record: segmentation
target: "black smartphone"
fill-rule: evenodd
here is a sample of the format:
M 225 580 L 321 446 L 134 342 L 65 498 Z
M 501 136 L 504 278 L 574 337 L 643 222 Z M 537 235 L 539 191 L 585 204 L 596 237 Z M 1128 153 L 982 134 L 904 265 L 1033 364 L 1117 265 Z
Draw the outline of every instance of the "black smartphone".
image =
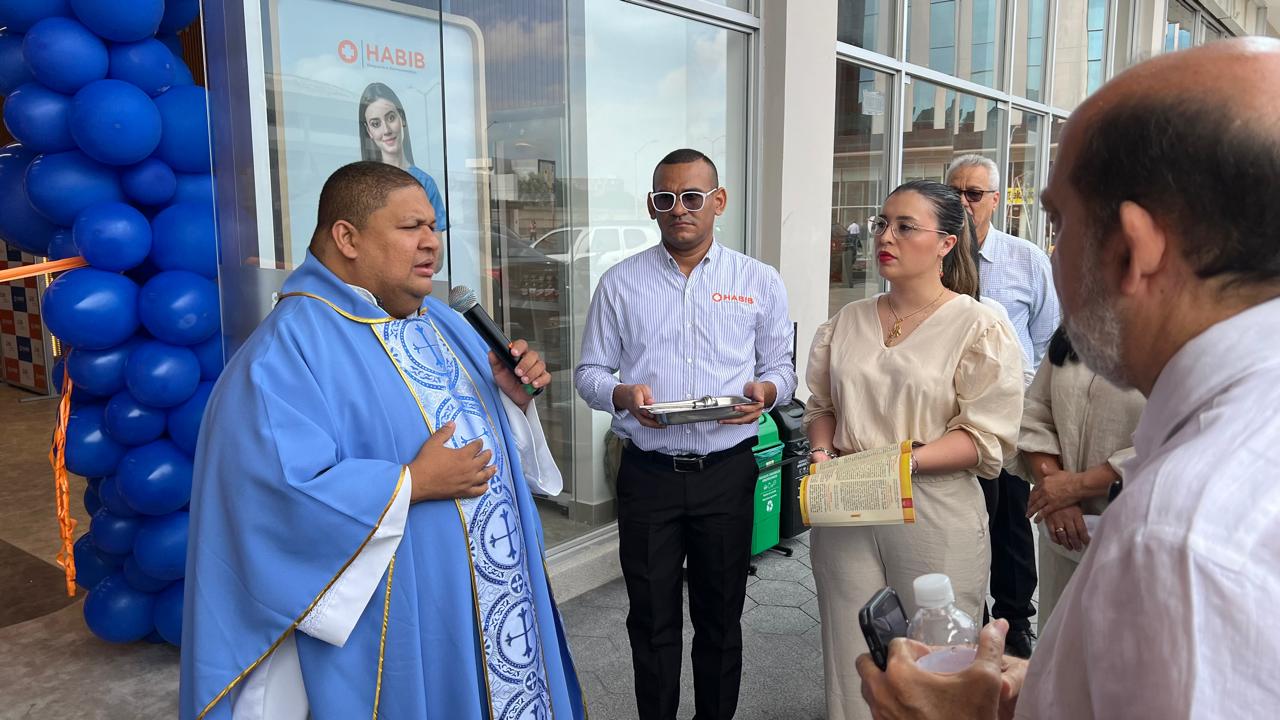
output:
M 889 645 L 894 638 L 908 636 L 908 621 L 902 604 L 896 592 L 890 587 L 883 587 L 859 610 L 859 622 L 871 656 L 881 671 L 886 670 Z

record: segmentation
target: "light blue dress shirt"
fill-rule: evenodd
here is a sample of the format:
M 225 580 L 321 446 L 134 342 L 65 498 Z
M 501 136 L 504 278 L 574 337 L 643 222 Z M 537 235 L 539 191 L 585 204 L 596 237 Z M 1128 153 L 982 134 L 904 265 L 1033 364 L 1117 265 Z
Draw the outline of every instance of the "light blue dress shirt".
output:
M 1006 310 L 1023 351 L 1026 375 L 1032 378 L 1047 349 L 1049 342 L 1060 321 L 1060 312 L 1049 258 L 1045 252 L 1031 242 L 1000 231 L 991 227 L 980 249 L 979 275 L 982 295 L 1000 303 Z
M 706 454 L 726 449 L 758 434 L 755 426 L 704 422 L 658 429 L 646 428 L 628 413 L 616 410 L 611 397 L 618 384 L 647 384 L 657 402 L 688 400 L 704 397 L 742 394 L 745 384 L 753 380 L 773 382 L 777 390 L 777 404 L 789 402 L 796 388 L 796 374 L 791 360 L 793 329 L 788 314 L 786 291 L 775 268 L 714 242 L 708 253 L 687 279 L 663 245 L 652 247 L 620 262 L 603 275 L 591 303 L 584 332 L 582 355 L 574 375 L 578 392 L 591 408 L 613 414 L 613 430 L 643 450 L 672 454 Z

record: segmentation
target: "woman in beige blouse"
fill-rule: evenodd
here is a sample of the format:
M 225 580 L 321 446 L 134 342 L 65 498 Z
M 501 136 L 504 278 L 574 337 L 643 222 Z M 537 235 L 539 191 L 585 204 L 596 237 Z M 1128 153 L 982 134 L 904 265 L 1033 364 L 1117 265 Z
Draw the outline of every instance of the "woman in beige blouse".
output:
M 1089 541 L 1091 527 L 1120 489 L 1121 465 L 1134 455 L 1131 438 L 1146 401 L 1137 390 L 1122 390 L 1089 370 L 1077 357 L 1064 330 L 1060 327 L 1051 340 L 1046 357 L 1026 395 L 1019 445 L 1034 487 L 1028 502 L 1028 517 L 1034 517 L 1039 525 L 1039 628 L 1042 633 L 1062 592 L 1078 564 Z
M 848 304 L 817 331 L 808 362 L 807 383 L 812 395 L 804 417 L 816 464 L 842 454 L 887 446 L 908 439 L 923 443 L 913 451 L 915 523 L 910 525 L 813 528 L 810 550 L 821 615 L 828 716 L 831 720 L 869 716 L 854 660 L 867 650 L 857 620 L 858 609 L 883 585 L 894 587 L 910 614 L 916 609 L 911 584 L 918 575 L 939 572 L 951 576 L 958 606 L 975 618 L 981 618 L 990 554 L 984 498 L 976 477 L 998 475 L 1004 457 L 1014 451 L 1022 408 L 1021 349 L 1012 332 L 994 311 L 969 296 L 947 290 L 965 284 L 956 278 L 977 275 L 966 226 L 967 216 L 956 191 L 937 182 L 913 181 L 894 190 L 870 225 L 880 274 L 890 282 L 890 292 Z

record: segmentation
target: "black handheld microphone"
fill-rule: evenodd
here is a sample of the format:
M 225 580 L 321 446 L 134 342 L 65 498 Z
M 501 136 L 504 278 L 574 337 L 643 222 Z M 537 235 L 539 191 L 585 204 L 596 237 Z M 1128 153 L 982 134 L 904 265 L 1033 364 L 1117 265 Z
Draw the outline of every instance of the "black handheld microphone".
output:
M 502 362 L 514 372 L 519 361 L 511 355 L 511 342 L 479 303 L 475 292 L 466 286 L 456 286 L 451 289 L 449 296 L 449 304 L 452 309 L 460 313 L 479 334 Z M 541 394 L 544 388 L 537 388 L 530 384 L 525 384 L 524 389 L 532 398 Z

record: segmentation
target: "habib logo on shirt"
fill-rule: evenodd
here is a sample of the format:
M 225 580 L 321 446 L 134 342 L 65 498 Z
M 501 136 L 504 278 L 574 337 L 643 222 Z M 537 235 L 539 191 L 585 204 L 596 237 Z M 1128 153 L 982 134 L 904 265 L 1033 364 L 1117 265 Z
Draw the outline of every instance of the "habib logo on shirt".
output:
M 738 303 L 746 305 L 754 305 L 755 301 L 754 297 L 734 294 L 728 294 L 717 292 L 713 292 L 711 296 L 712 301 L 716 303 L 727 302 L 734 303 Z

